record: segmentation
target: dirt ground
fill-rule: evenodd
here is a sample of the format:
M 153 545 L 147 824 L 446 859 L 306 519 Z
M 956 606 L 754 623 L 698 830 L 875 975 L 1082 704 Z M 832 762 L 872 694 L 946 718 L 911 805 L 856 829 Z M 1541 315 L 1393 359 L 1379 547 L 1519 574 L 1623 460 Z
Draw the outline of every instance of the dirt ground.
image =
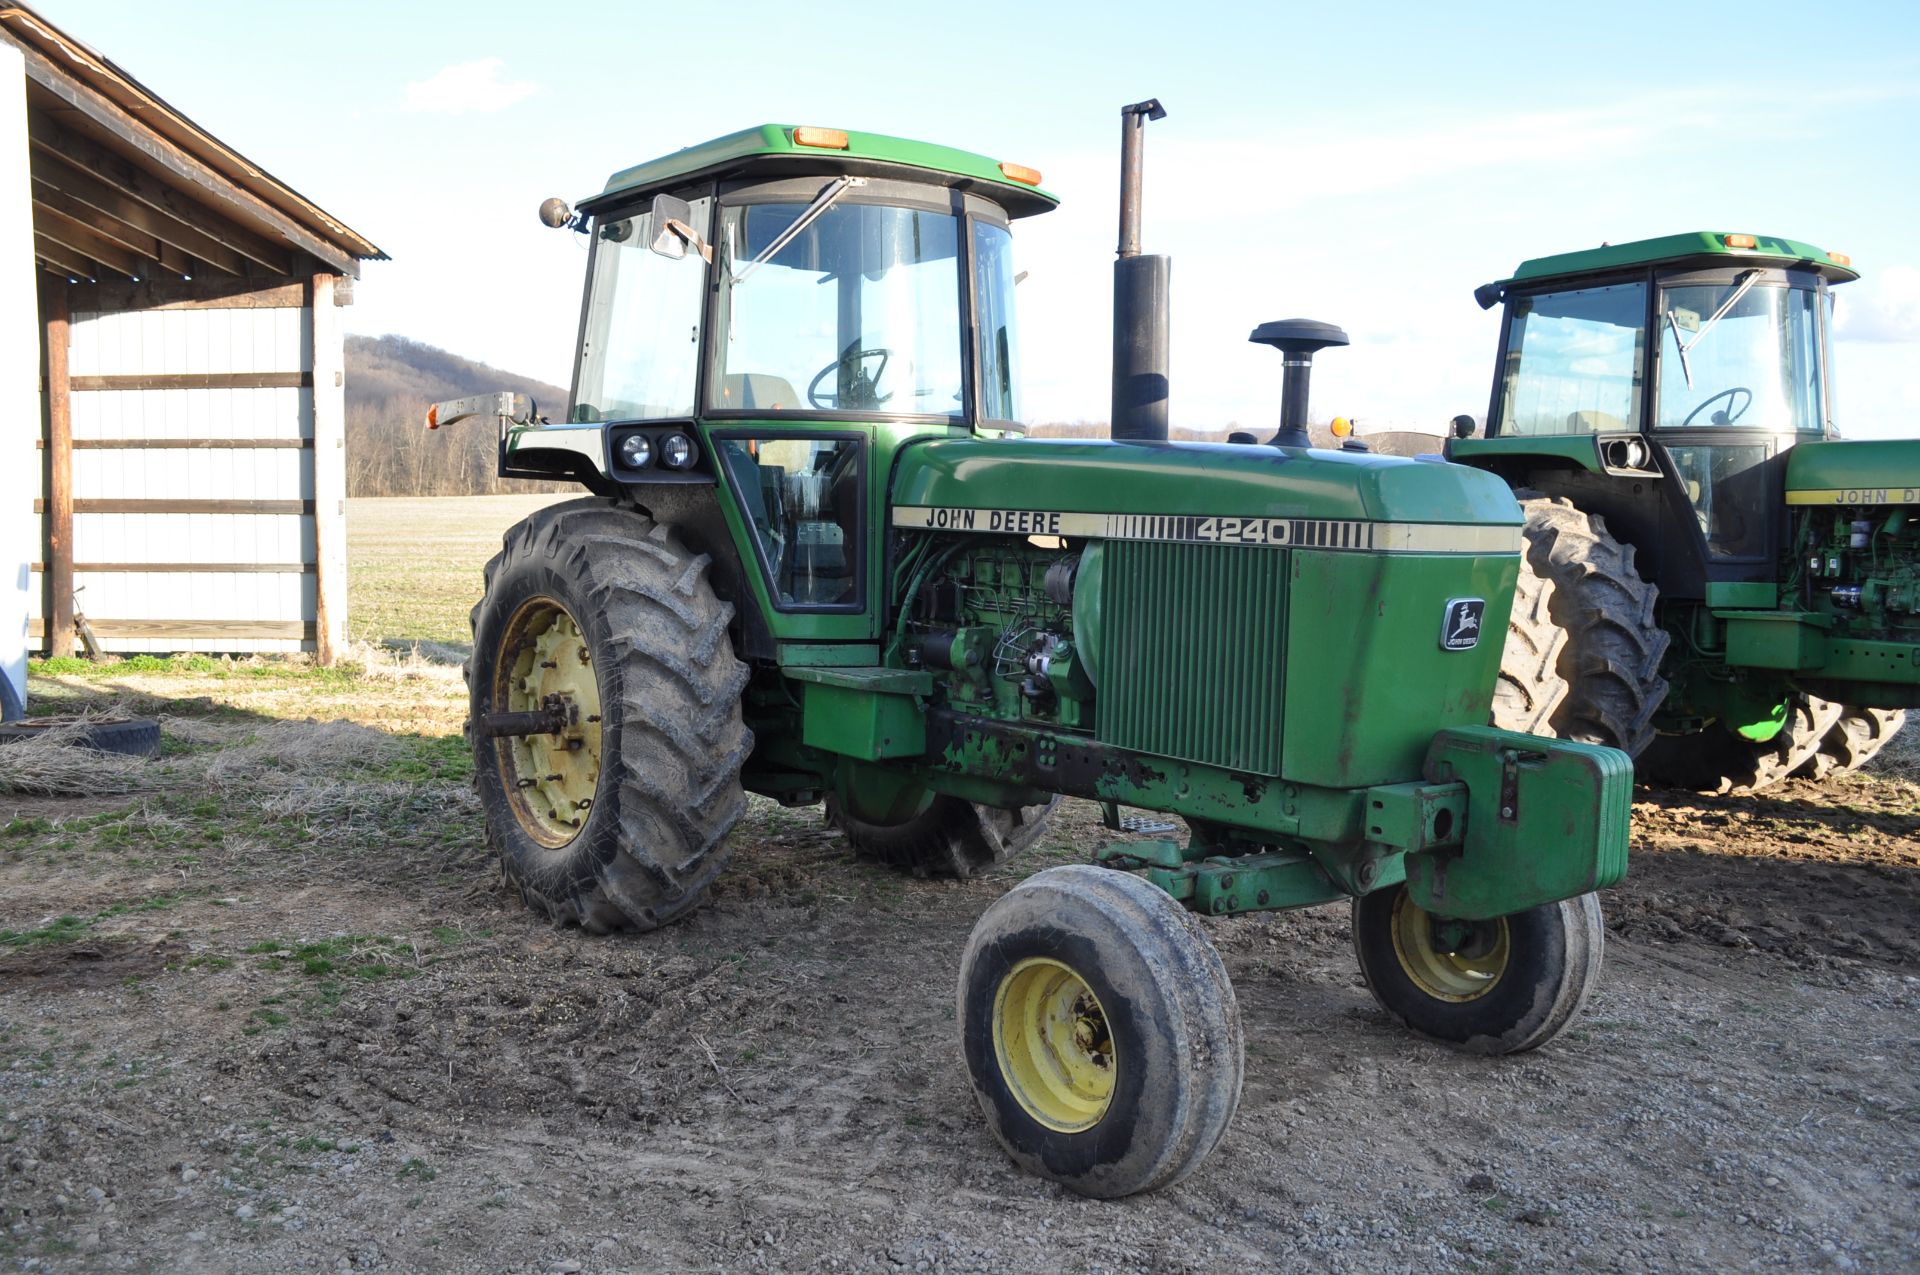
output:
M 1248 1035 L 1247 1085 L 1237 1121 L 1218 1152 L 1182 1186 L 1120 1203 L 1090 1203 L 1015 1172 L 985 1133 L 956 1056 L 952 985 L 968 928 L 991 900 L 1038 866 L 1085 859 L 1101 835 L 1092 807 L 1074 806 L 1028 858 L 965 885 L 902 879 L 856 862 L 812 812 L 755 803 L 711 906 L 661 934 L 605 940 L 547 928 L 505 893 L 483 849 L 460 746 L 458 673 L 429 663 L 377 661 L 345 672 L 201 664 L 37 681 L 42 704 L 117 701 L 164 713 L 168 746 L 129 794 L 90 799 L 0 798 L 0 1269 L 79 1271 L 974 1271 L 1914 1269 L 1920 1243 L 1920 787 L 1896 774 L 1853 776 L 1748 800 L 1641 794 L 1630 880 L 1607 896 L 1610 947 L 1599 993 L 1575 1028 L 1538 1054 L 1501 1060 L 1464 1057 L 1406 1035 L 1373 1006 L 1356 973 L 1342 908 L 1208 923 L 1236 983 Z

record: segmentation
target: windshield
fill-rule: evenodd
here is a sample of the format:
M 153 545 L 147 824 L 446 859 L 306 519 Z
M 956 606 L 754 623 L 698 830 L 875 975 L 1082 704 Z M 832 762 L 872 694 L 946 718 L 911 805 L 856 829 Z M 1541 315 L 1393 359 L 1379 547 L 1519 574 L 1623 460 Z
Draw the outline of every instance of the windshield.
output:
M 806 203 L 757 204 L 726 209 L 719 248 L 723 258 L 710 405 L 717 411 L 815 411 L 838 415 L 853 412 L 959 417 L 965 412 L 957 218 L 952 213 L 842 201 L 828 207 L 772 251 L 809 209 Z
M 1665 288 L 1661 294 L 1659 320 L 1662 330 L 1657 423 L 1662 428 L 1734 426 L 1779 432 L 1822 431 L 1818 293 L 1812 288 L 1755 285 L 1753 275 L 1722 283 Z

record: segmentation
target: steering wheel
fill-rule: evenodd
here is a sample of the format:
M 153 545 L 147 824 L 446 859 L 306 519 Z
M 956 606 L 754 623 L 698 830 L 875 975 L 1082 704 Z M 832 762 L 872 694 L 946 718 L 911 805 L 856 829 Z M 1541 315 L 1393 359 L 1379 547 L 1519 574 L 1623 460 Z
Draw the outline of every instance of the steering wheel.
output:
M 1692 423 L 1697 416 L 1712 404 L 1723 398 L 1728 400 L 1728 411 L 1714 413 L 1710 420 L 1710 424 L 1718 426 L 1731 424 L 1747 411 L 1753 401 L 1753 393 L 1745 387 L 1736 386 L 1716 393 L 1699 404 L 1685 417 L 1681 424 L 1682 428 Z M 1736 409 L 1732 406 L 1741 394 L 1745 396 Z
M 851 348 L 838 359 L 828 364 L 812 378 L 807 389 L 807 398 L 814 408 L 831 410 L 845 407 L 851 410 L 872 410 L 892 397 L 891 393 L 883 395 L 877 393 L 877 383 L 886 370 L 890 357 L 890 350 L 875 347 L 855 350 Z M 845 395 L 847 401 L 843 404 L 839 393 L 821 394 L 822 381 L 844 368 L 854 371 L 855 375 Z M 880 363 L 870 376 L 863 365 L 870 358 L 878 358 Z

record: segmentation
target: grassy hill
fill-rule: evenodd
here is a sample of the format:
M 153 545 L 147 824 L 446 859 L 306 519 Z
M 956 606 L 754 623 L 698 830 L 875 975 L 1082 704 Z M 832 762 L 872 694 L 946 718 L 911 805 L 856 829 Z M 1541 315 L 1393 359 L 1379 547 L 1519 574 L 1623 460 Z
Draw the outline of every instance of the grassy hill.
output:
M 564 485 L 499 479 L 496 475 L 496 435 L 490 423 L 472 420 L 456 428 L 429 432 L 422 421 L 426 407 L 437 400 L 507 389 L 531 395 L 543 411 L 562 412 L 568 394 L 561 388 L 478 363 L 428 345 L 397 336 L 366 337 L 346 336 L 346 417 L 349 496 L 465 495 L 567 489 Z

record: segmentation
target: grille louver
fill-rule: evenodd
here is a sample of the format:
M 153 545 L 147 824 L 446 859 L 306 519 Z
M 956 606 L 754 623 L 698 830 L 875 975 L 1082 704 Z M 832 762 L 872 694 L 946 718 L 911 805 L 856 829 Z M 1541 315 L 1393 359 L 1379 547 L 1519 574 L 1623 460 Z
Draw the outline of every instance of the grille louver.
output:
M 1097 736 L 1103 743 L 1182 760 L 1207 763 L 1263 776 L 1280 773 L 1287 570 L 1290 553 L 1269 548 L 1113 540 L 1104 544 L 1103 621 Z

